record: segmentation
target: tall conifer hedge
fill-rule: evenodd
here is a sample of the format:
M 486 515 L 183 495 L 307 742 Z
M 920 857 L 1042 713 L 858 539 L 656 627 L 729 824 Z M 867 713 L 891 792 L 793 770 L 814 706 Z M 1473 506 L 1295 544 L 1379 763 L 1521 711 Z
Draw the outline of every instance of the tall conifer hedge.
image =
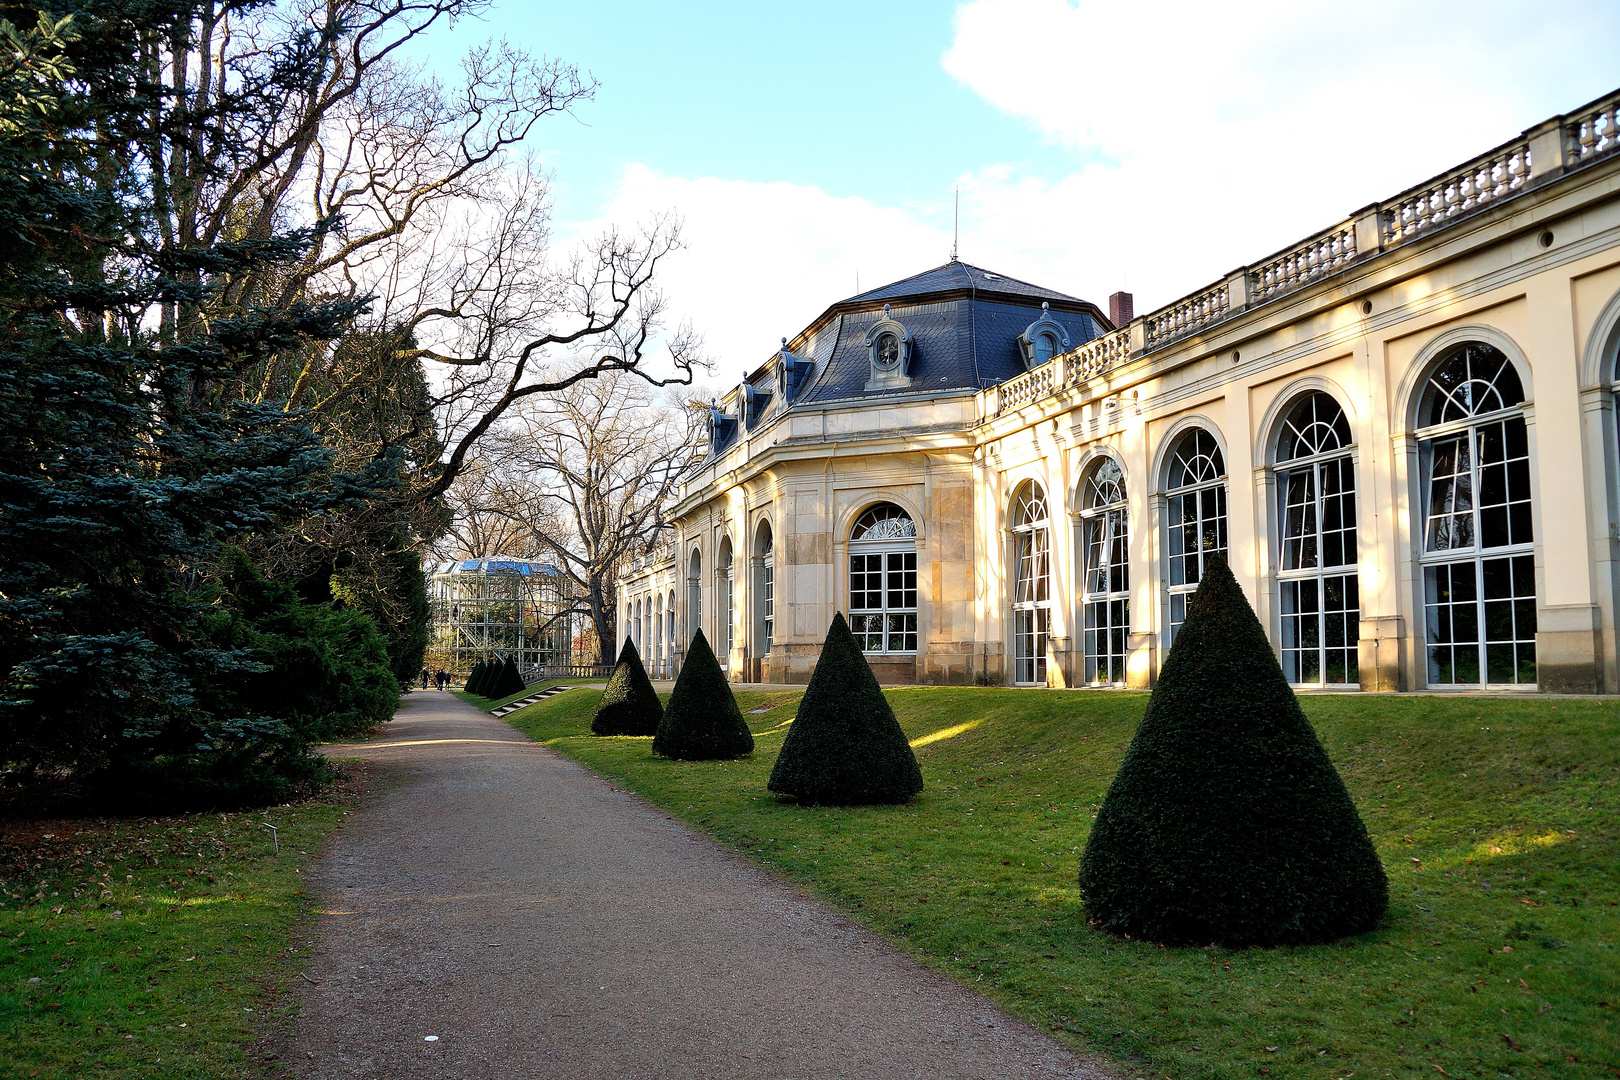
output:
M 1211 560 L 1151 696 L 1144 718 L 1101 807 L 1082 858 L 1079 881 L 1087 913 L 1110 931 L 1169 944 L 1268 946 L 1326 941 L 1376 928 L 1387 906 L 1387 878 L 1354 804 L 1289 686 L 1260 624 L 1224 560 Z

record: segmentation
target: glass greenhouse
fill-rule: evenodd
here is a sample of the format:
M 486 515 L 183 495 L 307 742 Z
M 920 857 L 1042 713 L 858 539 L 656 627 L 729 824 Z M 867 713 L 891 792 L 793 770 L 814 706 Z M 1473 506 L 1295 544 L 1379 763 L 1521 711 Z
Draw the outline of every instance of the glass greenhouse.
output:
M 514 658 L 520 670 L 574 663 L 582 618 L 571 613 L 570 580 L 552 565 L 499 557 L 438 562 L 427 571 L 432 623 L 426 665 L 462 678 L 479 660 Z

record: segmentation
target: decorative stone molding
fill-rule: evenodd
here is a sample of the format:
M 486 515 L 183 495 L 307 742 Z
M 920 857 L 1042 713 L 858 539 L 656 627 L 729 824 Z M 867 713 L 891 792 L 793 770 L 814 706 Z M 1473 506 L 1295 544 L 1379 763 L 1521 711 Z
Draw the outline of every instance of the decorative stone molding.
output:
M 911 383 L 909 372 L 912 350 L 912 337 L 903 325 L 892 318 L 890 305 L 884 304 L 884 317 L 875 323 L 866 333 L 865 340 L 870 356 L 871 374 L 864 388 L 868 391 L 883 389 L 907 389 Z
M 1070 348 L 1070 341 L 1066 328 L 1050 316 L 1050 303 L 1042 302 L 1042 316 L 1028 325 L 1017 339 L 1026 372 L 1053 359 Z M 1050 355 L 1046 358 L 1037 360 L 1037 347 L 1043 337 L 1048 340 Z

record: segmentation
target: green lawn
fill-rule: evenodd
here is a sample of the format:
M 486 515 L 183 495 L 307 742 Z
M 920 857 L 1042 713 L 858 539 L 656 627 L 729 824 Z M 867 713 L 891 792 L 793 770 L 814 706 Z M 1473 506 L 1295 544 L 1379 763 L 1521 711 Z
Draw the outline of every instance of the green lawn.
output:
M 777 800 L 763 786 L 800 692 L 738 694 L 759 744 L 751 760 L 684 764 L 652 758 L 647 738 L 596 738 L 587 734 L 598 691 L 572 691 L 508 717 L 517 727 L 779 870 L 1032 1023 L 1156 1077 L 1612 1077 L 1620 1075 L 1620 906 L 1620 709 L 1615 701 L 1454 697 L 1311 696 L 1303 703 L 1362 811 L 1390 875 L 1393 904 L 1382 930 L 1328 946 L 1269 950 L 1173 949 L 1112 938 L 1087 926 L 1074 882 L 1089 824 L 1146 705 L 1144 694 L 904 687 L 886 692 L 922 763 L 927 789 L 906 807 L 810 810 Z
M 301 888 L 301 872 L 348 811 L 354 789 L 343 783 L 314 800 L 252 812 L 135 819 L 9 822 L 0 835 L 0 1076 L 8 1078 L 122 1077 L 134 1080 L 260 1076 L 277 1067 L 249 1051 L 291 1013 L 290 985 L 306 957 L 294 933 L 309 908 Z M 270 831 L 263 821 L 279 828 L 279 856 Z
M 594 684 L 599 685 L 607 681 L 603 679 L 588 679 L 561 678 L 540 681 L 527 687 L 518 693 L 499 698 L 486 698 L 459 690 L 453 691 L 456 696 L 483 710 L 488 711 L 510 702 L 519 700 L 552 687 L 562 685 L 573 686 Z

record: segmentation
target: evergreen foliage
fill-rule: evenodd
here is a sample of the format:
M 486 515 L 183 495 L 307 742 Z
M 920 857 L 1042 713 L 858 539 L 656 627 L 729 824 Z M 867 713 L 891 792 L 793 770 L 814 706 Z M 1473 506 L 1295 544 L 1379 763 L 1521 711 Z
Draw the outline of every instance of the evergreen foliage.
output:
M 521 692 L 527 688 L 513 658 L 509 655 L 497 670 L 491 684 L 490 692 L 484 696 L 496 699 L 505 698 Z
M 1290 945 L 1325 941 L 1374 929 L 1387 907 L 1388 883 L 1369 836 L 1341 779 L 1289 687 L 1262 628 L 1225 562 L 1216 557 L 1208 566 L 1150 698 L 1146 714 L 1104 799 L 1082 858 L 1079 879 L 1087 913 L 1112 932 L 1169 944 L 1220 944 L 1232 947 Z
M 594 734 L 602 736 L 656 736 L 663 713 L 663 708 L 654 690 L 631 638 L 627 636 L 601 702 L 592 720 L 591 729 Z
M 488 681 L 490 673 L 491 661 L 480 660 L 475 665 L 466 685 L 466 692 L 478 696 L 484 696 L 484 688 Z
M 840 611 L 834 616 L 816 666 L 771 773 L 767 789 L 808 804 L 841 805 L 896 803 L 907 801 L 924 788 L 919 764 L 865 657 Z
M 752 752 L 754 741 L 732 693 L 729 684 L 701 629 L 696 631 L 654 739 L 652 750 L 657 755 L 684 760 L 707 760 L 733 758 Z
M 370 662 L 376 632 L 359 612 L 329 619 L 330 594 L 317 603 L 262 589 L 253 567 L 227 550 L 303 522 L 364 507 L 399 483 L 398 454 L 339 469 L 308 415 L 235 392 L 241 375 L 287 353 L 323 349 L 344 335 L 367 302 L 361 297 L 263 307 L 241 297 L 240 282 L 268 280 L 297 262 L 332 222 L 288 233 L 217 238 L 201 245 L 169 244 L 159 227 L 168 212 L 153 188 L 152 146 L 172 147 L 203 131 L 227 143 L 261 104 L 233 93 L 181 103 L 153 80 L 160 48 L 183 40 L 204 11 L 196 0 L 152 0 L 136 7 L 85 0 L 53 37 L 41 31 L 21 65 L 0 72 L 0 383 L 0 647 L 0 759 L 19 776 L 64 776 L 109 798 L 130 790 L 129 777 L 160 785 L 170 801 L 236 799 L 281 790 L 309 773 L 308 742 L 324 731 L 303 709 L 331 706 L 333 730 L 377 712 Z M 315 54 L 295 50 L 263 57 L 267 78 L 293 88 L 318 75 Z M 308 698 L 289 697 L 280 684 L 307 679 L 282 661 L 315 664 Z M 350 701 L 331 686 L 355 678 Z

